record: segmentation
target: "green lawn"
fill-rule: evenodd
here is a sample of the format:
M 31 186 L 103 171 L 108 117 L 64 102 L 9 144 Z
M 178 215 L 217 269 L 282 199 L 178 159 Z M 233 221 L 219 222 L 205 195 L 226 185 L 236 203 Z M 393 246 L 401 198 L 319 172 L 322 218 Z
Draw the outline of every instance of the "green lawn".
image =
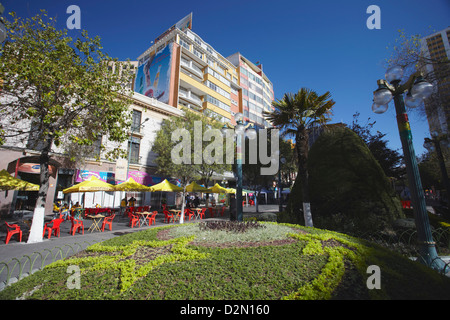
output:
M 223 300 L 335 299 L 450 299 L 450 280 L 419 264 L 361 240 L 332 232 L 293 225 L 266 223 L 252 224 L 240 232 L 220 230 L 221 225 L 212 230 L 197 223 L 155 228 L 119 237 L 94 245 L 70 258 L 56 262 L 10 286 L 0 292 L 0 299 L 102 299 L 177 300 L 181 299 L 196 300 L 210 299 Z M 381 289 L 367 289 L 366 282 L 369 276 L 366 268 L 371 265 L 379 265 L 381 273 Z M 80 271 L 80 288 L 69 289 L 67 284 L 74 284 L 73 275 L 67 272 L 68 266 L 78 266 Z

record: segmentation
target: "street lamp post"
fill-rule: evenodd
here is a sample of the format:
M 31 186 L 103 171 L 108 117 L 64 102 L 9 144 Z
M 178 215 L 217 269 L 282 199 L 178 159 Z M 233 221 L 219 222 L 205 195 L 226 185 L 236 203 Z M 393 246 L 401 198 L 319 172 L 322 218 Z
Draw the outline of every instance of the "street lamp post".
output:
M 243 216 L 242 189 L 243 185 L 242 178 L 243 180 L 242 165 L 242 149 L 246 145 L 242 143 L 245 137 L 245 133 L 249 138 L 256 138 L 256 129 L 250 128 L 251 124 L 244 125 L 243 118 L 243 114 L 239 112 L 234 115 L 234 118 L 236 122 L 236 126 L 232 127 L 229 123 L 223 126 L 222 131 L 223 136 L 226 136 L 228 132 L 228 128 L 234 128 L 236 140 L 236 199 L 237 221 L 243 221 Z
M 414 213 L 419 245 L 420 247 L 419 260 L 428 266 L 440 271 L 445 271 L 445 264 L 438 256 L 432 234 L 426 207 L 424 195 L 413 145 L 410 127 L 405 107 L 405 102 L 410 107 L 417 107 L 423 99 L 427 98 L 432 92 L 432 85 L 425 81 L 419 72 L 412 75 L 405 84 L 400 85 L 401 79 L 403 75 L 403 70 L 399 67 L 393 67 L 386 71 L 386 80 L 377 80 L 379 88 L 374 93 L 374 103 L 371 109 L 376 113 L 383 113 L 387 110 L 389 102 L 394 99 L 398 128 L 404 154 Z M 403 93 L 408 92 L 404 101 Z
M 278 194 L 279 208 L 279 212 L 282 212 L 282 195 L 281 178 L 281 165 L 278 171 Z M 283 156 L 280 160 L 281 164 L 284 164 L 286 160 Z

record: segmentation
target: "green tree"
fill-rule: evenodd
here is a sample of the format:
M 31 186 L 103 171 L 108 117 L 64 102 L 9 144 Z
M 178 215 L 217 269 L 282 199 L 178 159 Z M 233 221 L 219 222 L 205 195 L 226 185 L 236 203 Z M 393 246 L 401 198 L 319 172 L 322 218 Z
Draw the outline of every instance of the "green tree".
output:
M 315 91 L 305 88 L 301 88 L 296 94 L 286 93 L 283 98 L 272 103 L 275 108 L 274 112 L 264 112 L 266 119 L 270 121 L 274 127 L 280 128 L 283 133 L 294 136 L 296 146 L 298 165 L 298 174 L 297 178 L 300 179 L 303 202 L 303 213 L 306 226 L 313 226 L 310 204 L 308 173 L 307 165 L 309 144 L 308 133 L 308 129 L 324 124 L 330 120 L 331 110 L 335 103 L 331 98 L 330 91 L 319 96 Z
M 308 164 L 310 179 L 311 202 L 315 213 L 315 222 L 318 227 L 342 232 L 355 235 L 370 232 L 378 232 L 390 230 L 394 220 L 402 217 L 402 212 L 400 202 L 388 178 L 368 147 L 358 135 L 350 129 L 343 126 L 330 126 L 315 142 L 311 148 Z
M 216 154 L 212 144 L 217 143 L 224 147 L 222 135 L 220 130 L 223 124 L 211 118 L 207 112 L 200 114 L 184 108 L 184 115 L 180 117 L 175 116 L 164 120 L 152 146 L 152 152 L 157 154 L 155 161 L 157 165 L 159 173 L 180 179 L 182 185 L 185 186 L 195 180 L 201 180 L 207 185 L 213 173 L 220 174 L 227 170 L 231 170 L 231 165 L 225 163 L 224 159 L 225 151 L 222 155 Z M 211 137 L 211 141 L 203 141 L 204 133 L 209 129 L 216 129 L 217 137 Z M 214 161 L 208 162 L 204 157 L 206 148 L 211 148 L 211 155 Z M 174 161 L 173 154 L 173 150 L 176 150 L 176 156 L 182 158 L 182 161 Z M 188 142 L 186 149 L 176 149 L 185 142 Z M 184 211 L 184 207 L 182 207 L 182 212 Z
M 205 149 L 212 143 L 216 142 L 214 137 L 209 141 L 203 141 L 203 134 L 209 129 L 217 129 L 217 134 L 220 134 L 220 129 L 222 128 L 222 124 L 213 119 L 207 114 L 199 114 L 184 108 L 184 115 L 180 117 L 174 116 L 164 120 L 159 131 L 158 131 L 151 150 L 157 154 L 155 161 L 158 167 L 157 172 L 178 178 L 184 186 L 195 180 L 201 180 L 207 185 L 213 173 L 221 174 L 227 170 L 231 170 L 231 165 L 226 164 L 223 157 L 225 153 L 220 157 L 220 161 L 209 163 L 203 159 Z M 173 161 L 172 155 L 172 151 L 182 138 L 178 139 L 172 139 L 173 133 L 179 129 L 184 129 L 190 140 L 189 149 L 185 155 L 181 149 L 181 157 L 185 157 L 183 163 L 177 163 Z M 196 145 L 195 134 L 196 128 L 200 134 L 201 143 Z M 201 151 L 202 161 L 196 161 L 195 154 L 200 155 Z M 222 141 L 218 141 L 221 146 L 225 146 Z M 214 149 L 211 156 L 215 156 Z M 196 127 L 196 122 L 201 125 Z
M 7 29 L 7 40 L 0 46 L 0 77 L 3 81 L 2 91 L 3 99 L 0 109 L 3 120 L 1 124 L 1 143 L 13 136 L 29 143 L 35 149 L 40 151 L 40 186 L 37 208 L 43 206 L 46 200 L 49 184 L 49 173 L 48 166 L 52 149 L 59 146 L 64 148 L 63 142 L 71 141 L 77 145 L 92 145 L 100 135 L 107 136 L 109 141 L 124 142 L 127 137 L 127 131 L 122 129 L 129 126 L 130 115 L 128 111 L 130 90 L 125 87 L 129 84 L 131 73 L 113 74 L 108 67 L 117 61 L 101 51 L 100 37 L 91 38 L 86 31 L 81 32 L 81 37 L 75 40 L 67 35 L 67 30 L 58 30 L 54 27 L 55 21 L 43 9 L 40 14 L 28 19 L 18 18 L 14 12 L 10 13 L 12 20 L 2 19 Z M 120 156 L 120 148 L 115 148 L 108 156 L 115 157 Z
M 358 120 L 359 113 L 355 113 L 353 116 L 353 121 L 350 129 L 354 131 L 366 144 L 374 157 L 378 162 L 386 175 L 386 176 L 401 180 L 405 173 L 405 169 L 402 165 L 402 157 L 398 152 L 387 147 L 387 140 L 382 139 L 387 135 L 377 131 L 375 135 L 371 131 L 376 121 L 370 123 L 370 117 L 365 125 L 361 125 Z

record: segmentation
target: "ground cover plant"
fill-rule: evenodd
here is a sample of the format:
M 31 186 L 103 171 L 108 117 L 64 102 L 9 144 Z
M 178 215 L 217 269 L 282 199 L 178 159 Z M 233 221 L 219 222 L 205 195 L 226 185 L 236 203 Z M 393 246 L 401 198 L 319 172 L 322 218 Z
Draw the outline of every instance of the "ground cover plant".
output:
M 154 228 L 117 237 L 92 246 L 70 258 L 58 261 L 6 288 L 0 292 L 0 299 L 145 299 L 149 300 L 170 299 L 200 300 L 205 299 L 235 300 L 326 299 L 450 299 L 450 279 L 406 258 L 365 241 L 334 232 L 286 224 L 251 222 L 240 225 L 225 223 L 195 223 Z M 378 265 L 381 271 L 381 289 L 368 290 L 366 283 L 368 278 L 367 269 L 369 265 Z M 68 267 L 76 265 L 80 271 L 80 289 L 68 289 Z

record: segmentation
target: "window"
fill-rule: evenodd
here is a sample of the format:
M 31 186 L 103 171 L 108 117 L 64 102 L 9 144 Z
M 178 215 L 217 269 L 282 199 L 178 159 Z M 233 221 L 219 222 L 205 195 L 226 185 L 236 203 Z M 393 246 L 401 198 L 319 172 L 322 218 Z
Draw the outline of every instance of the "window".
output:
M 181 46 L 182 46 L 188 50 L 190 50 L 190 45 L 186 42 L 180 39 L 180 40 L 179 42 Z
M 130 157 L 129 162 L 132 163 L 136 164 L 139 163 L 140 144 L 140 140 L 142 139 L 135 137 L 131 137 L 131 141 L 129 141 L 129 147 L 128 151 L 130 155 Z M 131 154 L 130 151 L 130 146 L 131 148 Z
M 92 156 L 96 157 L 100 157 L 101 149 L 102 139 L 102 135 L 99 135 L 95 141 L 93 143 L 93 147 Z
M 207 70 L 208 68 L 207 72 L 225 84 L 229 87 L 231 85 L 229 80 L 228 80 L 224 77 L 219 74 L 219 73 L 208 67 Z
M 228 112 L 230 112 L 230 106 L 229 106 L 222 102 L 216 99 L 215 98 L 208 95 L 207 96 L 207 101 L 212 104 Z
M 193 52 L 195 55 L 201 59 L 202 59 L 202 53 L 198 51 L 195 49 L 194 48 Z
M 223 89 L 211 82 L 207 80 L 205 82 L 206 87 L 207 86 L 211 89 L 217 92 L 228 99 L 230 99 L 230 93 L 229 93 Z
M 132 119 L 132 123 L 131 130 L 134 132 L 140 132 L 141 122 L 142 112 L 135 110 L 133 110 Z

